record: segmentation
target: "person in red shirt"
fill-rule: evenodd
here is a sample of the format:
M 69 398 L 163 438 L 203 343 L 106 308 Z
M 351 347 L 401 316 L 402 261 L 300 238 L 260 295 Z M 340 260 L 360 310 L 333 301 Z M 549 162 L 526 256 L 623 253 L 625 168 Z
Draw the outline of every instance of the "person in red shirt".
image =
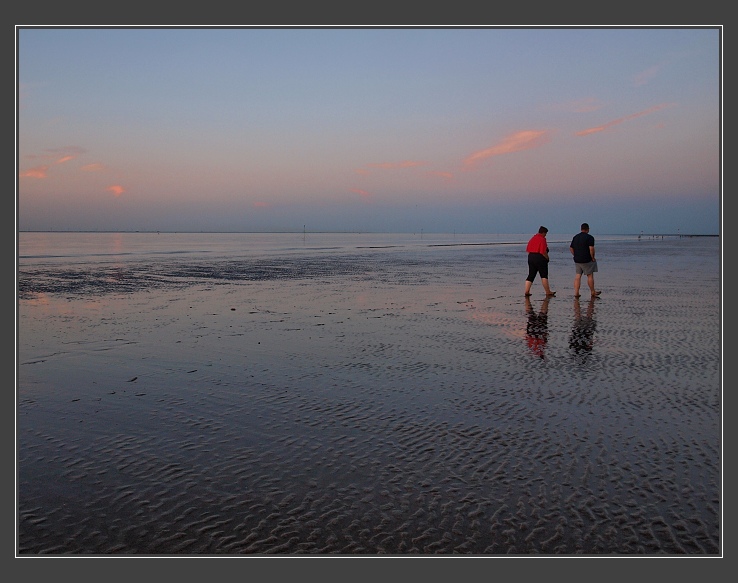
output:
M 547 245 L 546 237 L 548 230 L 545 226 L 540 226 L 538 232 L 529 241 L 526 248 L 528 255 L 528 262 L 529 272 L 525 282 L 525 296 L 530 296 L 532 283 L 538 273 L 547 297 L 552 297 L 557 293 L 550 289 L 548 278 L 549 249 Z

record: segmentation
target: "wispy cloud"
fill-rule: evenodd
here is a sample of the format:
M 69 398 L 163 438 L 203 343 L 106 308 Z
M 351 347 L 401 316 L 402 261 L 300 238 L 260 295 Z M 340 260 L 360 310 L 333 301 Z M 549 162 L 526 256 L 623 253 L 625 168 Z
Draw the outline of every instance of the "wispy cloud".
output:
M 272 205 L 270 203 L 262 201 L 256 201 L 251 205 L 255 208 L 270 208 Z
M 358 194 L 363 197 L 369 197 L 370 193 L 368 191 L 361 189 L 357 188 L 353 188 L 349 191 Z
M 31 154 L 24 157 L 29 160 L 36 160 L 45 161 L 46 163 L 23 171 L 19 173 L 19 177 L 27 177 L 44 179 L 48 177 L 48 173 L 51 166 L 65 163 L 71 161 L 86 152 L 83 148 L 76 146 L 67 146 L 62 148 L 50 149 L 46 149 L 40 154 Z
M 90 164 L 83 165 L 80 169 L 85 172 L 101 172 L 106 170 L 106 168 L 103 164 L 99 163 L 92 163 Z
M 584 136 L 603 131 L 629 120 L 656 112 L 662 109 L 676 105 L 673 103 L 663 103 L 633 114 L 612 120 L 599 126 L 585 129 L 575 133 L 576 136 Z
M 27 159 L 34 159 L 49 160 L 53 164 L 57 164 L 65 162 L 78 157 L 86 152 L 86 150 L 78 146 L 63 146 L 65 147 L 48 149 L 43 150 L 41 154 L 31 154 L 26 156 Z
M 19 178 L 26 178 L 45 179 L 49 178 L 49 173 L 52 167 L 67 163 L 86 153 L 85 149 L 78 146 L 67 146 L 63 147 L 43 150 L 41 154 L 32 154 L 25 156 L 26 159 L 33 160 L 44 160 L 49 162 L 24 170 L 19 173 Z M 79 170 L 86 173 L 106 172 L 108 169 L 104 164 L 97 162 L 80 166 Z M 119 184 L 114 184 L 105 188 L 105 191 L 110 192 L 117 197 L 126 192 L 125 188 Z
M 523 130 L 509 135 L 497 144 L 488 148 L 474 152 L 463 160 L 462 166 L 466 170 L 471 169 L 483 160 L 496 156 L 536 148 L 542 146 L 550 140 L 550 130 Z
M 640 72 L 633 77 L 633 82 L 634 86 L 641 86 L 647 84 L 650 80 L 654 78 L 661 68 L 658 66 L 653 66 Z
M 48 174 L 49 167 L 48 165 L 44 165 L 28 169 L 19 173 L 19 177 L 24 178 L 34 178 L 43 179 L 47 178 Z

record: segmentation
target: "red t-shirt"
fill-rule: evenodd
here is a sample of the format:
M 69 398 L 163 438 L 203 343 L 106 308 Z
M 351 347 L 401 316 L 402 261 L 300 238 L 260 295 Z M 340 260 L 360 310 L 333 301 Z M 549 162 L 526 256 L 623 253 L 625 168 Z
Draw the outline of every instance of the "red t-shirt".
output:
M 546 238 L 541 234 L 537 233 L 530 239 L 527 245 L 526 251 L 529 253 L 537 253 L 544 254 L 548 252 L 547 242 Z
M 527 340 L 528 347 L 532 353 L 536 356 L 541 358 L 545 358 L 545 351 L 547 340 L 545 337 L 539 337 L 528 335 Z

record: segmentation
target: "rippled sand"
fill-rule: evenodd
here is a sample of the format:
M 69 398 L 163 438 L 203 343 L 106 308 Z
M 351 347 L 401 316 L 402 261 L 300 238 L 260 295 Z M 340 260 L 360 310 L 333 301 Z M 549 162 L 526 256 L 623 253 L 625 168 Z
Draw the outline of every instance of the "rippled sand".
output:
M 674 242 L 682 261 L 663 259 L 664 247 L 610 258 L 598 246 L 600 300 L 572 297 L 573 268 L 566 257 L 552 258 L 552 285 L 558 296 L 545 303 L 539 281 L 528 307 L 523 296 L 524 262 L 517 250 L 441 249 L 428 255 L 388 251 L 336 258 L 126 266 L 121 269 L 54 270 L 20 274 L 17 429 L 18 555 L 47 554 L 100 555 L 378 555 L 466 554 L 471 555 L 717 555 L 721 549 L 721 367 L 719 276 L 713 243 Z M 689 244 L 708 246 L 693 258 Z

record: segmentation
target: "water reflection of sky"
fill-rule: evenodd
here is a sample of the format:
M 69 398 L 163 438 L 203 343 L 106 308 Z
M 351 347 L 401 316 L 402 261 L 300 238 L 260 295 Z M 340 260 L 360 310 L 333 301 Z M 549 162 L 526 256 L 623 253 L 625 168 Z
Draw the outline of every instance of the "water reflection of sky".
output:
M 530 235 L 524 234 L 498 234 L 346 233 L 99 233 L 53 232 L 23 232 L 18 234 L 18 260 L 21 265 L 40 263 L 74 261 L 107 261 L 116 256 L 133 260 L 144 260 L 164 256 L 182 256 L 193 259 L 208 257 L 252 257 L 262 255 L 284 254 L 291 255 L 305 253 L 337 254 L 372 251 L 411 250 L 421 252 L 452 251 L 458 247 L 471 246 L 475 247 L 524 245 Z M 568 236 L 548 236 L 552 244 L 568 251 Z M 636 241 L 635 236 L 608 236 L 609 241 Z

